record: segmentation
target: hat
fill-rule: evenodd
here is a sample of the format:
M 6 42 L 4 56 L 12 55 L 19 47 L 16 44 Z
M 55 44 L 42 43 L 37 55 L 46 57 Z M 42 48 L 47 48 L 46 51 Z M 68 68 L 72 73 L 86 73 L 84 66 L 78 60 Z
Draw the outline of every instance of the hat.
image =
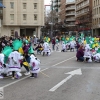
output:
M 21 48 L 23 44 L 21 40 L 15 40 L 12 45 L 13 45 L 13 49 L 15 50 L 19 50 L 19 48 Z
M 97 53 L 100 53 L 100 48 L 98 48 Z
M 31 45 L 28 52 L 29 54 L 34 53 L 32 46 Z
M 9 55 L 13 50 L 10 46 L 6 46 L 3 50 L 2 53 L 8 57 Z

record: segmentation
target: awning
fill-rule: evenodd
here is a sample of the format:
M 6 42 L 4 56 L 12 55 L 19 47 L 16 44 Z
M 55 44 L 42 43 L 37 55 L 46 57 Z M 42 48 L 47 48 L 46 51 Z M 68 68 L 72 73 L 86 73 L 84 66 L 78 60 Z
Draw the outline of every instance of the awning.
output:
M 0 8 L 6 8 L 1 2 L 0 4 Z

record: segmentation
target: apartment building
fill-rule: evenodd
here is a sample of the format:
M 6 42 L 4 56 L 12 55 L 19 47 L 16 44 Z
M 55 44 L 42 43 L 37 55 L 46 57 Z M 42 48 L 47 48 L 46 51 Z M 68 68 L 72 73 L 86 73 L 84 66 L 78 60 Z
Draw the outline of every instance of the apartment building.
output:
M 64 21 L 66 18 L 66 0 L 61 0 L 61 4 L 59 13 L 60 19 L 59 21 L 61 22 L 65 22 Z
M 65 17 L 67 25 L 67 27 L 69 27 L 70 32 L 72 30 L 73 32 L 75 25 L 75 0 L 66 0 L 66 10 L 65 8 L 66 13 L 65 16 L 67 17 Z
M 92 0 L 76 0 L 76 22 L 75 23 L 77 27 L 77 31 L 80 32 L 82 32 L 86 35 L 93 33 L 91 32 L 92 22 Z
M 28 36 L 32 36 L 35 35 L 39 37 L 40 37 L 41 32 L 40 29 L 41 31 L 41 26 L 45 25 L 44 24 L 44 0 L 0 0 L 5 6 L 6 8 L 4 9 L 0 8 L 0 17 L 1 21 L 0 34 L 1 36 L 4 35 L 8 36 L 13 35 L 15 35 L 16 32 L 17 34 L 22 36 L 24 34 Z
M 60 8 L 60 4 L 61 0 L 53 0 L 53 11 L 55 11 L 55 16 L 53 16 L 55 24 L 56 23 L 60 22 L 59 21 L 59 16 Z
M 93 35 L 96 36 L 100 36 L 100 0 L 92 0 L 93 2 L 93 17 L 92 21 Z

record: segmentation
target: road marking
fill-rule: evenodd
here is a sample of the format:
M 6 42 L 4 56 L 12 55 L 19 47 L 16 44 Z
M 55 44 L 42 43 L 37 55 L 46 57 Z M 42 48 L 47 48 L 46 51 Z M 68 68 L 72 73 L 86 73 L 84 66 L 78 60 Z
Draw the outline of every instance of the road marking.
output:
M 1 87 L 0 88 L 4 88 L 14 84 L 23 80 L 27 79 L 27 78 L 31 76 L 26 76 L 26 77 L 19 79 L 13 82 L 8 84 Z M 71 59 L 75 57 L 76 56 L 72 57 L 59 63 L 55 64 L 48 68 L 46 68 L 40 71 L 42 72 L 50 68 L 58 65 L 62 63 Z
M 46 74 L 42 72 L 40 72 L 40 73 L 49 78 L 51 77 Z
M 70 58 L 58 63 L 51 66 L 53 67 L 63 63 L 70 60 L 71 59 L 75 58 L 75 56 L 74 56 Z
M 78 70 L 75 70 L 64 74 L 70 74 L 70 75 L 60 82 L 48 91 L 53 92 L 66 82 L 70 79 L 75 75 L 82 75 L 81 69 L 76 69 Z
M 74 69 L 79 68 L 81 67 L 64 67 L 63 66 L 61 67 L 52 67 L 55 69 L 70 69 L 73 68 L 71 69 L 75 68 Z M 82 67 L 80 68 L 82 69 L 100 69 L 100 67 L 94 67 L 88 66 L 90 67 Z
M 19 79 L 13 82 L 6 85 L 2 87 L 0 87 L 0 88 L 4 88 L 14 84 L 23 80 L 28 78 L 29 77 L 31 76 L 26 76 L 26 77 Z M 41 72 L 47 70 L 49 68 L 44 68 L 46 69 L 41 70 Z

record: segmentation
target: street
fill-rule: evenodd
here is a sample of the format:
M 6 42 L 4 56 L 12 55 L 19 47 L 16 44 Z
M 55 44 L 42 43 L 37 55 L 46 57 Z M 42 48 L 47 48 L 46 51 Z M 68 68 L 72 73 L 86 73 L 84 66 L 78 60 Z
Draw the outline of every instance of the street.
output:
M 13 80 L 10 78 L 6 78 L 2 80 L 0 80 L 0 88 L 1 86 L 4 90 L 4 99 L 2 100 L 100 100 L 100 66 L 99 68 L 100 64 L 99 63 L 95 63 L 77 62 L 75 57 L 75 53 L 77 52 L 69 52 L 71 51 L 65 52 L 59 52 L 55 51 L 49 56 L 35 55 L 41 60 L 40 69 L 41 67 L 41 71 L 38 75 L 38 78 L 31 79 L 29 76 L 24 76 L 24 75 L 18 80 Z M 25 70 L 23 67 L 23 72 L 24 74 Z

